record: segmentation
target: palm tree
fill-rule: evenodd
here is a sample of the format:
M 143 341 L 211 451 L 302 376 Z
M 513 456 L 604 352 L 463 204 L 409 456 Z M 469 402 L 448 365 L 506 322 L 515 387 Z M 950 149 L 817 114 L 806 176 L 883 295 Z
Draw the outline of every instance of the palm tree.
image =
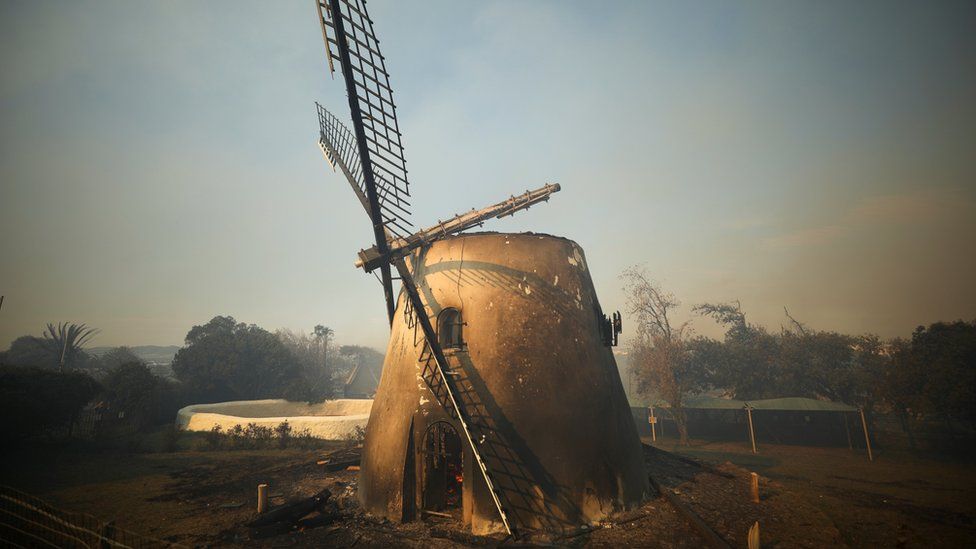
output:
M 327 344 L 329 339 L 335 334 L 334 330 L 328 327 L 321 325 L 315 325 L 313 333 L 316 339 L 324 338 Z
M 99 331 L 84 324 L 78 324 L 63 322 L 56 326 L 50 323 L 47 324 L 47 330 L 43 335 L 45 344 L 55 356 L 59 356 L 59 372 L 63 372 L 66 363 L 73 363 L 76 358 L 81 351 L 83 345 L 89 341 Z

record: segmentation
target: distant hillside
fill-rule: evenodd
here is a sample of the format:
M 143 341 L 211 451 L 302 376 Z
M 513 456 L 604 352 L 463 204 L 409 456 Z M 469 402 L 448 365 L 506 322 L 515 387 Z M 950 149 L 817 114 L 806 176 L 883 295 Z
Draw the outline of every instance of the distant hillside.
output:
M 153 362 L 161 364 L 167 364 L 171 363 L 176 353 L 181 348 L 178 346 L 166 346 L 146 345 L 144 346 L 132 346 L 128 348 L 138 357 L 147 362 Z M 94 347 L 85 350 L 94 356 L 99 356 L 116 347 Z

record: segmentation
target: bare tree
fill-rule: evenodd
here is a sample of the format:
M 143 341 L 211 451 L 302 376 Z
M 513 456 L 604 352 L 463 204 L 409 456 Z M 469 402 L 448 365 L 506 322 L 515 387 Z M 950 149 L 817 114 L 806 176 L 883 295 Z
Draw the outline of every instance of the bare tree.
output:
M 634 315 L 636 337 L 629 343 L 630 367 L 638 382 L 638 391 L 647 396 L 657 395 L 669 404 L 682 444 L 688 444 L 687 422 L 682 405 L 683 396 L 691 390 L 700 386 L 703 382 L 690 371 L 691 364 L 688 343 L 691 332 L 688 321 L 674 326 L 671 316 L 680 303 L 673 294 L 664 291 L 650 278 L 642 267 L 635 266 L 627 269 L 620 275 L 625 281 L 624 290 L 627 296 L 629 313 Z
M 787 318 L 790 322 L 791 328 L 784 328 L 784 331 L 794 331 L 800 335 L 806 336 L 808 333 L 806 325 L 800 322 L 793 317 L 784 305 L 784 313 Z

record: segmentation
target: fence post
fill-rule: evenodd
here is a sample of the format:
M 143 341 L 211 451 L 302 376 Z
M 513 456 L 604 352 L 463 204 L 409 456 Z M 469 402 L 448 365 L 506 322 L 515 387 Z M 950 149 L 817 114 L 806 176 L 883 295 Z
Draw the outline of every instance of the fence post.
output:
M 873 462 L 873 455 L 867 426 L 864 412 L 863 408 L 859 408 L 860 416 L 864 433 L 865 441 L 867 449 L 869 460 Z
M 114 541 L 115 529 L 114 520 L 108 522 L 103 525 L 99 533 L 100 537 L 99 545 L 100 549 L 111 549 L 112 545 L 109 541 Z
M 752 408 L 748 406 L 746 408 L 748 421 L 750 438 L 752 449 L 752 454 L 757 454 L 756 442 L 755 439 L 753 423 L 752 414 L 751 412 Z
M 650 417 L 649 421 L 651 426 L 652 436 L 652 442 L 656 442 L 656 418 L 654 413 L 654 409 L 653 404 L 649 409 L 650 413 Z
M 268 484 L 258 484 L 258 489 L 257 512 L 262 515 L 267 509 L 267 500 L 268 502 L 267 494 Z

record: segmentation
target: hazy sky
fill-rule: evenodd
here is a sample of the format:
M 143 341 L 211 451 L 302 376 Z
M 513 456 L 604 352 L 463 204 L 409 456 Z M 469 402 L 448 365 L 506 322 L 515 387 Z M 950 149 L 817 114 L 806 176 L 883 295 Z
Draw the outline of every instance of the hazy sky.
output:
M 575 239 L 584 248 L 604 310 L 624 309 L 619 272 L 638 262 L 686 304 L 739 298 L 751 320 L 776 328 L 784 321 L 783 307 L 813 328 L 907 336 L 916 325 L 976 315 L 976 4 L 944 2 L 400 2 L 373 0 L 369 4 L 397 97 L 418 226 L 554 181 L 564 188 L 550 203 L 485 227 L 492 230 L 549 232 Z M 352 267 L 356 251 L 371 244 L 369 224 L 341 176 L 331 172 L 318 150 L 314 100 L 346 114 L 342 82 L 329 78 L 313 1 L 21 2 L 0 1 L 0 289 L 0 349 L 20 334 L 39 334 L 47 321 L 79 321 L 102 329 L 94 345 L 180 344 L 189 328 L 221 313 L 271 329 L 333 326 L 340 342 L 386 347 L 387 326 L 379 283 Z M 698 319 L 698 333 L 720 334 L 710 322 Z

